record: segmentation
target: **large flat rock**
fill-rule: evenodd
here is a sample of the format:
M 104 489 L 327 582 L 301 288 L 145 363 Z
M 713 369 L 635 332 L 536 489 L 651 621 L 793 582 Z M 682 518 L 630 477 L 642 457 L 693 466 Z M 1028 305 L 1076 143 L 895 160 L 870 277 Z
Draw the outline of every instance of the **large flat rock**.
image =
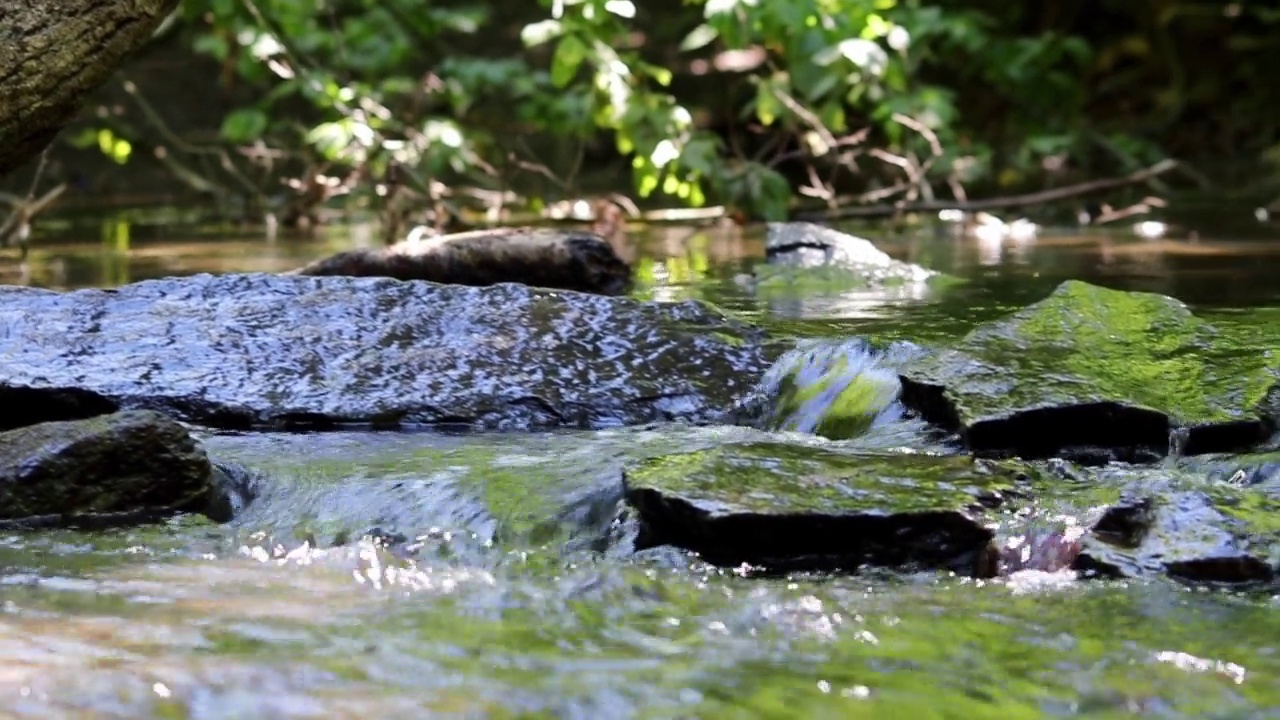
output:
M 1176 449 L 1183 454 L 1238 450 L 1264 440 L 1273 428 L 1280 360 L 1271 348 L 1241 342 L 1238 333 L 1223 333 L 1191 312 L 1182 302 L 1162 295 L 1111 290 L 1078 281 L 1067 281 L 1045 299 L 999 321 L 980 326 L 953 347 L 919 361 L 902 371 L 902 401 L 931 421 L 958 433 L 972 452 L 1040 457 L 1084 452 L 1106 458 L 1151 460 L 1168 453 L 1173 430 Z
M 639 512 L 640 526 L 637 548 L 671 545 L 698 552 L 709 562 L 725 565 L 744 563 L 779 569 L 855 569 L 863 564 L 925 568 L 948 567 L 967 574 L 982 574 L 994 533 L 984 524 L 982 508 L 1002 503 L 1002 496 L 1020 478 L 1016 469 L 968 457 L 894 454 L 850 454 L 775 443 L 755 443 L 663 456 L 632 464 L 623 472 L 626 501 Z
M 663 420 L 706 421 L 717 417 L 758 380 L 768 366 L 761 333 L 698 303 L 662 304 L 505 284 L 479 288 L 377 278 L 317 277 L 240 274 L 145 281 L 115 289 L 61 293 L 29 288 L 0 288 L 0 429 L 37 421 L 86 417 L 119 408 L 161 409 L 183 420 L 215 427 L 322 427 L 344 424 L 462 424 L 477 428 L 595 427 Z

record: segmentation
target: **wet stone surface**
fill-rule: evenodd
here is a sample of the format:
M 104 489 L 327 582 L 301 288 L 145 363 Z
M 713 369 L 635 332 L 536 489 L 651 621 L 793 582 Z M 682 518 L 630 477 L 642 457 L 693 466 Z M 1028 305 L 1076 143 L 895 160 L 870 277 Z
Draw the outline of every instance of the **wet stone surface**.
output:
M 1243 450 L 1266 439 L 1274 426 L 1280 358 L 1270 347 L 1240 345 L 1194 315 L 1181 301 L 1155 294 L 1117 291 L 1068 280 L 1045 299 L 1006 318 L 975 329 L 955 346 L 923 359 L 902 371 L 903 403 L 938 425 L 958 432 L 970 451 L 981 454 L 1013 454 L 1028 458 L 1060 455 L 1095 461 L 1113 459 L 1151 461 L 1169 452 L 1171 430 L 1180 430 L 1175 440 L 1182 454 Z
M 868 240 L 812 223 L 769 223 L 766 241 L 767 264 L 755 267 L 755 283 L 760 287 L 798 284 L 811 289 L 824 287 L 867 288 L 880 288 L 943 282 L 949 278 L 937 272 L 920 266 L 895 260 Z
M 459 233 L 398 243 L 390 247 L 352 250 L 319 260 L 297 270 L 295 274 L 321 276 L 378 276 L 484 287 L 509 281 L 534 286 L 615 295 L 623 294 L 631 283 L 631 269 L 605 240 L 591 233 L 552 229 L 524 228 L 502 228 Z
M 375 278 L 311 277 L 244 274 L 145 281 L 110 291 L 90 290 L 62 293 L 23 288 L 0 288 L 0 397 L 24 397 L 26 405 L 5 405 L 0 417 L 8 427 L 51 418 L 60 407 L 67 417 L 82 417 L 121 408 L 159 409 L 186 421 L 222 428 L 442 425 L 503 429 L 616 426 L 657 420 L 708 421 L 729 409 L 738 395 L 750 389 L 768 367 L 762 333 L 696 302 L 662 304 L 506 284 L 481 288 Z
M 1235 584 L 1268 582 L 1275 578 L 1276 556 L 1275 512 L 1280 511 L 1280 501 L 1240 493 L 1166 489 L 1159 492 L 1148 488 L 1127 490 L 1119 502 L 1109 507 L 1082 541 L 1083 547 L 1073 567 L 1105 577 L 1135 577 L 1161 573 L 1187 582 Z
M 180 424 L 161 414 L 148 411 L 126 411 L 90 419 L 43 423 L 0 433 L 0 527 L 43 527 L 63 525 L 97 526 L 147 520 L 181 510 L 206 511 L 220 520 L 230 517 L 211 480 L 211 466 L 203 449 Z
M 778 569 L 855 569 L 864 564 L 925 568 L 948 567 L 967 574 L 980 574 L 993 534 L 981 521 L 983 507 L 1001 505 L 1002 495 L 1021 477 L 1014 467 L 966 457 L 836 452 L 775 443 L 754 443 L 654 458 L 628 465 L 624 471 L 625 500 L 639 514 L 640 528 L 637 549 L 669 544 L 700 553 L 707 561 L 728 566 L 744 563 Z

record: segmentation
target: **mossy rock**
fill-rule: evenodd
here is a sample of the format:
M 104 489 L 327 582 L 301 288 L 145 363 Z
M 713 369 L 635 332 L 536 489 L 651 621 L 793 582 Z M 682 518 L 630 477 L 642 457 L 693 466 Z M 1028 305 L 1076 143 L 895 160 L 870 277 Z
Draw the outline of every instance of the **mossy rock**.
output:
M 81 420 L 43 423 L 0 433 L 0 523 L 11 526 L 96 525 L 141 521 L 183 510 L 205 511 L 217 506 L 218 492 L 212 481 L 212 468 L 202 447 L 190 437 L 183 426 L 160 413 L 149 411 L 127 411 Z
M 1155 294 L 1112 290 L 1077 281 L 1067 281 L 1046 298 L 1002 320 L 978 327 L 953 347 L 915 363 L 902 373 L 902 402 L 936 424 L 958 432 L 970 451 L 1028 457 L 1096 455 L 1105 459 L 1153 460 L 1167 455 L 1172 430 L 1181 430 L 1178 451 L 1184 454 L 1241 450 L 1267 438 L 1274 426 L 1280 359 L 1271 348 L 1240 343 L 1238 333 L 1222 333 L 1175 299 Z
M 637 547 L 672 545 L 697 552 L 710 562 L 730 566 L 745 563 L 779 569 L 855 569 L 864 564 L 926 568 L 947 567 L 972 575 L 986 559 L 993 533 L 981 519 L 986 506 L 999 505 L 1004 495 L 1024 474 L 1016 464 L 1003 464 L 966 457 L 893 454 L 849 454 L 776 443 L 756 443 L 665 456 L 631 464 L 624 471 L 625 500 L 639 513 L 641 528 Z

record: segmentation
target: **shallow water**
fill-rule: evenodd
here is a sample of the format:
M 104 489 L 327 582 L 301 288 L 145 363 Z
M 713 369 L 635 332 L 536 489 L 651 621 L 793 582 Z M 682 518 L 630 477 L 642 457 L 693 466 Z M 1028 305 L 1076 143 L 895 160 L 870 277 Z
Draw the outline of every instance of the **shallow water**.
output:
M 260 498 L 228 527 L 183 517 L 164 525 L 105 533 L 48 532 L 0 536 L 0 711 L 14 717 L 620 717 L 1201 717 L 1280 717 L 1280 617 L 1272 597 L 1188 589 L 1166 582 L 1077 582 L 1062 574 L 1023 573 L 992 583 L 932 574 L 770 578 L 711 568 L 670 549 L 628 553 L 629 523 L 614 523 L 620 469 L 628 460 L 764 438 L 832 448 L 950 452 L 907 424 L 889 422 L 851 444 L 734 428 L 651 427 L 525 435 L 412 433 L 201 434 L 212 457 L 261 471 Z M 811 337 L 860 335 L 937 342 L 1041 297 L 1065 277 L 1174 294 L 1217 318 L 1238 318 L 1232 307 L 1280 307 L 1280 242 L 1149 241 L 1113 236 L 1053 235 L 1031 245 L 995 247 L 926 232 L 890 238 L 884 246 L 893 254 L 973 279 L 971 284 L 929 299 L 856 293 L 758 297 L 733 280 L 763 253 L 759 237 L 667 228 L 638 238 L 634 252 L 641 280 L 636 295 L 660 299 L 702 298 L 788 335 Z M 51 287 L 103 286 L 150 276 L 204 271 L 283 270 L 361 240 L 335 233 L 327 240 L 118 241 L 113 244 L 65 240 L 36 246 L 27 279 Z M 1032 524 L 1085 524 L 1101 507 L 1098 493 L 1081 493 L 1080 499 L 1047 501 L 1028 516 L 1002 518 L 1002 533 Z M 398 535 L 407 542 L 384 547 L 374 538 Z

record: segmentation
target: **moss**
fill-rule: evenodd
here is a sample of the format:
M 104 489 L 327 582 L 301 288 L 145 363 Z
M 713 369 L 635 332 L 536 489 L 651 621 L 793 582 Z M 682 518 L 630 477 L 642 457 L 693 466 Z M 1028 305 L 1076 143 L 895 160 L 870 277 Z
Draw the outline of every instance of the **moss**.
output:
M 728 446 L 649 459 L 627 469 L 628 490 L 647 489 L 701 503 L 716 516 L 743 513 L 780 515 L 802 513 L 840 514 L 869 512 L 878 514 L 922 512 L 963 508 L 974 503 L 975 497 L 1009 487 L 1017 473 L 1015 466 L 992 465 L 968 457 L 888 454 L 849 454 L 776 443 Z
M 1045 433 L 1090 435 L 1088 424 L 1115 419 L 1114 438 L 1122 441 L 1125 423 L 1144 426 L 1142 442 L 1155 447 L 1167 444 L 1161 415 L 1172 425 L 1198 428 L 1229 423 L 1244 423 L 1239 432 L 1246 441 L 1260 430 L 1254 425 L 1277 385 L 1280 357 L 1265 347 L 1241 341 L 1241 333 L 1224 334 L 1173 298 L 1155 294 L 1118 291 L 1069 280 L 1044 299 L 1002 320 L 976 328 L 952 348 L 916 365 L 903 377 L 924 393 L 907 392 L 903 398 L 927 415 L 952 416 L 951 422 L 977 436 L 983 423 L 1012 419 L 1026 426 L 1037 413 L 1044 415 Z M 1092 409 L 1071 417 L 1072 427 L 1052 424 L 1054 412 L 1065 424 L 1067 408 Z M 1016 428 L 993 428 L 990 433 L 1009 436 Z M 999 444 L 1008 440 L 993 436 L 982 443 Z M 943 389 L 940 397 L 926 392 L 930 387 Z M 941 402 L 950 410 L 929 406 Z

